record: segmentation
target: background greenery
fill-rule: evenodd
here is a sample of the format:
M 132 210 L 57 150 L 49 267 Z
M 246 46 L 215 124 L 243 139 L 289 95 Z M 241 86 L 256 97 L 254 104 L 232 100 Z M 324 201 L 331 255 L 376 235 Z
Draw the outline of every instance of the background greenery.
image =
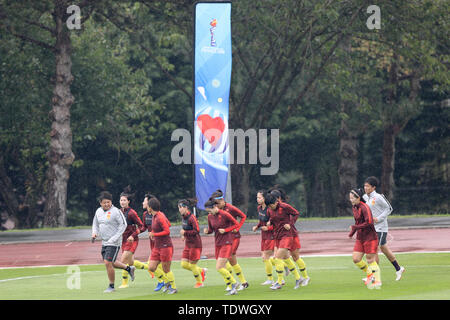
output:
M 230 103 L 230 128 L 280 128 L 280 170 L 276 176 L 259 176 L 259 165 L 232 166 L 233 203 L 244 209 L 250 217 L 256 217 L 256 191 L 279 183 L 288 193 L 292 204 L 308 217 L 329 217 L 348 215 L 347 191 L 349 187 L 361 186 L 367 176 L 385 177 L 384 187 L 397 214 L 448 213 L 449 175 L 449 28 L 448 23 L 449 3 L 445 1 L 380 1 L 382 23 L 380 31 L 366 28 L 368 1 L 251 1 L 233 1 L 232 17 L 233 67 Z M 176 200 L 194 195 L 192 167 L 188 165 L 174 165 L 169 158 L 175 142 L 170 141 L 172 131 L 177 128 L 192 130 L 192 63 L 193 1 L 78 1 L 82 9 L 82 30 L 69 30 L 73 81 L 69 88 L 74 98 L 70 108 L 73 160 L 67 187 L 67 214 L 65 226 L 91 224 L 100 190 L 112 191 L 117 207 L 120 193 L 128 184 L 137 194 L 132 206 L 140 213 L 144 194 L 150 191 L 161 199 L 163 211 L 174 221 L 178 219 Z M 54 214 L 45 205 L 48 198 L 49 141 L 52 121 L 49 116 L 55 79 L 55 54 L 47 45 L 57 46 L 52 34 L 54 9 L 65 1 L 12 1 L 0 0 L 0 209 L 3 229 L 7 227 L 6 221 L 13 221 L 15 228 L 54 226 L 44 223 L 46 215 Z M 393 148 L 387 145 L 385 141 L 393 141 Z

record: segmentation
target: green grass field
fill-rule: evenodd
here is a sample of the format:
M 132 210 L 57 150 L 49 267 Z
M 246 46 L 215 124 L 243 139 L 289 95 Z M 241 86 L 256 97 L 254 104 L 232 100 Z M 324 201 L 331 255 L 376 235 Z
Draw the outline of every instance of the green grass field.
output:
M 222 300 L 226 301 L 241 300 L 362 300 L 370 299 L 431 300 L 450 300 L 450 253 L 414 253 L 414 254 L 397 254 L 398 260 L 407 268 L 401 281 L 395 281 L 395 270 L 384 256 L 380 256 L 383 285 L 382 290 L 368 290 L 361 281 L 363 273 L 354 266 L 350 256 L 342 256 L 304 257 L 311 280 L 309 286 L 293 290 L 294 280 L 292 274 L 286 279 L 287 284 L 281 290 L 273 291 L 259 284 L 265 280 L 263 265 L 260 258 L 240 258 L 239 262 L 250 285 L 248 289 L 239 292 L 238 296 L 225 296 L 225 287 L 222 277 L 215 271 L 215 260 L 200 260 L 199 266 L 209 268 L 204 288 L 194 289 L 194 279 L 191 273 L 181 268 L 177 261 L 172 264 L 179 292 L 173 296 L 153 291 L 156 281 L 150 277 L 146 270 L 136 270 L 136 280 L 126 289 L 117 289 L 115 293 L 107 294 L 102 293 L 108 283 L 105 269 L 103 265 L 80 266 L 80 289 L 68 289 L 67 282 L 72 283 L 67 266 L 57 267 L 35 267 L 7 269 L 0 269 L 0 300 L 54 300 L 78 300 L 123 299 L 140 300 L 144 299 L 155 300 L 159 299 L 192 300 Z M 121 277 L 121 270 L 116 271 L 116 288 L 120 287 Z

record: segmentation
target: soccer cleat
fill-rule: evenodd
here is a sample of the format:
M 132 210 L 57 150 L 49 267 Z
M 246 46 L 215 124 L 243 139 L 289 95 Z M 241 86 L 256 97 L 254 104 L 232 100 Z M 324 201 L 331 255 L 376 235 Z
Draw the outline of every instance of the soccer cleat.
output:
M 119 286 L 120 290 L 122 288 L 127 288 L 130 286 L 127 284 L 121 284 L 123 285 Z
M 172 288 L 170 282 L 169 282 L 165 284 L 162 290 L 163 293 L 167 292 L 168 290 Z
M 163 282 L 158 282 L 158 283 L 155 289 L 153 290 L 156 291 L 156 292 L 161 290 L 164 286 L 165 288 L 165 283 Z
M 174 294 L 178 292 L 177 289 L 175 289 L 170 286 L 167 290 L 167 294 Z
M 241 291 L 249 287 L 249 286 L 248 282 L 244 282 L 246 283 L 242 283 L 237 290 L 240 291 Z
M 375 282 L 375 279 L 374 275 L 371 274 L 369 275 L 365 278 L 365 280 L 364 284 L 367 286 L 371 283 Z
M 370 282 L 367 286 L 367 288 L 371 290 L 374 289 L 381 289 L 382 283 L 379 281 L 372 281 L 374 282 Z
M 135 273 L 136 267 L 134 266 L 130 266 L 130 271 L 128 271 L 131 280 L 134 281 L 135 277 Z
M 282 288 L 282 284 L 281 286 L 278 282 L 276 282 L 269 288 L 273 290 L 278 290 Z
M 104 292 L 105 293 L 111 293 L 115 291 L 115 289 L 114 288 L 109 286 Z
M 229 292 L 232 290 L 232 285 L 228 285 L 226 288 L 226 291 Z M 240 289 L 239 288 L 241 284 L 237 281 L 236 280 L 235 286 L 236 284 L 236 289 Z
M 399 281 L 402 277 L 402 275 L 405 270 L 406 269 L 402 266 L 401 266 L 399 271 L 396 271 L 396 279 L 394 280 Z
M 237 283 L 231 285 L 231 290 L 225 295 L 236 295 L 237 293 Z
M 194 286 L 194 288 L 200 288 L 204 287 L 204 284 L 202 283 L 196 283 Z
M 302 283 L 302 279 L 301 278 L 297 280 L 296 280 L 295 284 L 294 289 L 298 289 L 299 288 L 301 283 Z
M 271 280 L 267 280 L 264 282 L 260 284 L 262 285 L 273 285 L 273 281 Z
M 310 277 L 306 277 L 308 278 L 301 278 L 302 282 L 301 280 L 301 286 L 306 286 L 308 285 L 310 281 Z
M 283 278 L 281 285 L 285 285 L 285 280 Z
M 202 268 L 201 274 L 202 280 L 202 282 L 204 282 L 206 278 L 206 273 L 208 269 L 206 268 Z

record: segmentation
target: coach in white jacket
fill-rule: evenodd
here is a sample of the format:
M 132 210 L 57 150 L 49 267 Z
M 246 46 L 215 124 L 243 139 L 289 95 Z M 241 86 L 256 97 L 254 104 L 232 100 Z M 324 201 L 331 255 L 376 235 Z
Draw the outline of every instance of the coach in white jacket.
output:
M 122 235 L 127 226 L 126 219 L 120 210 L 112 205 L 112 196 L 109 192 L 105 191 L 100 194 L 99 200 L 101 207 L 97 209 L 93 220 L 92 231 L 92 242 L 99 236 L 102 238 L 102 247 L 101 254 L 106 267 L 107 273 L 109 280 L 109 287 L 103 292 L 108 293 L 114 291 L 115 273 L 114 267 L 126 270 L 130 275 L 131 280 L 134 281 L 134 275 L 135 267 L 126 265 L 121 262 L 116 260 L 122 241 Z
M 367 204 L 370 208 L 373 216 L 375 228 L 378 236 L 378 243 L 379 247 L 383 253 L 393 265 L 396 271 L 396 281 L 400 280 L 405 269 L 403 266 L 399 266 L 395 256 L 388 246 L 386 240 L 388 232 L 388 223 L 387 218 L 391 213 L 393 209 L 389 202 L 383 195 L 376 192 L 379 182 L 376 177 L 371 176 L 366 179 L 364 185 L 365 194 L 363 197 Z M 377 264 L 379 262 L 377 256 Z

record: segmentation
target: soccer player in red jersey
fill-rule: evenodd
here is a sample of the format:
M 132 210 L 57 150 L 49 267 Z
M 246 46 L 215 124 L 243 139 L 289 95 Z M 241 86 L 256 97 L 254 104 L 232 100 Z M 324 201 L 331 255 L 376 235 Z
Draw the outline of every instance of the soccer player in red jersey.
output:
M 352 189 L 349 194 L 349 199 L 352 205 L 352 209 L 355 221 L 354 225 L 350 226 L 350 231 L 349 236 L 351 239 L 356 232 L 356 239 L 352 255 L 353 261 L 357 267 L 364 271 L 367 275 L 365 283 L 369 289 L 381 289 L 381 280 L 380 269 L 376 261 L 376 258 L 378 246 L 378 240 L 371 211 L 363 198 L 364 192 L 362 189 Z M 367 262 L 362 259 L 365 254 Z
M 197 199 L 183 199 L 178 201 L 178 209 L 182 217 L 182 228 L 180 231 L 181 236 L 185 241 L 185 247 L 182 254 L 181 265 L 183 268 L 192 272 L 196 280 L 195 288 L 200 288 L 204 286 L 203 282 L 205 279 L 206 268 L 200 268 L 197 263 L 201 256 L 202 248 L 202 243 L 200 235 L 200 230 L 198 221 L 194 214 L 190 212 L 190 207 L 194 207 L 197 203 Z
M 299 269 L 301 274 L 301 281 L 300 286 L 308 286 L 310 279 L 306 270 L 306 265 L 304 261 L 300 256 L 300 250 L 301 246 L 300 241 L 297 230 L 295 226 L 295 223 L 298 217 L 297 214 L 294 218 L 292 228 L 292 233 L 294 237 L 294 241 L 291 247 L 290 253 L 293 261 L 295 262 Z M 271 194 L 277 198 L 279 202 L 287 203 L 288 198 L 284 190 L 277 185 L 269 189 Z M 290 271 L 290 268 L 286 267 L 284 268 Z M 288 274 L 288 272 L 285 273 Z
M 145 195 L 144 200 L 142 205 L 144 210 L 142 221 L 143 221 L 143 228 L 139 231 L 142 233 L 148 231 L 149 236 L 150 248 L 150 253 L 147 264 L 143 264 L 140 262 L 144 267 L 136 266 L 137 260 L 135 260 L 135 267 L 143 269 L 147 269 L 151 277 L 154 278 L 154 273 L 148 269 L 148 264 L 150 260 L 151 256 L 151 252 L 152 252 L 155 245 L 155 240 L 149 235 L 152 230 L 152 225 L 153 215 L 149 213 L 149 199 L 155 197 L 149 193 Z M 167 279 L 160 263 L 157 267 L 158 271 L 157 274 L 158 274 L 157 278 L 158 284 L 154 291 L 159 291 L 165 286 L 165 282 Z
M 237 282 L 229 271 L 225 268 L 227 261 L 231 258 L 233 238 L 231 231 L 239 227 L 239 223 L 234 219 L 232 215 L 225 211 L 220 209 L 219 208 L 214 199 L 210 199 L 205 204 L 205 208 L 208 213 L 208 228 L 203 229 L 205 234 L 210 234 L 214 232 L 215 240 L 215 247 L 216 269 L 223 277 L 227 287 L 231 285 L 231 289 L 226 295 L 233 295 L 237 294 Z
M 268 208 L 265 204 L 264 199 L 264 195 L 265 191 L 261 190 L 257 192 L 257 198 L 256 196 L 258 207 L 257 207 L 259 223 L 251 229 L 255 232 L 259 229 L 261 229 L 261 251 L 267 277 L 266 281 L 261 284 L 264 285 L 273 285 L 273 268 L 271 260 L 271 256 L 273 255 L 274 251 L 275 242 L 273 232 L 273 226 L 268 227 L 266 224 L 269 221 Z
M 237 220 L 239 219 L 239 227 L 232 231 L 233 240 L 232 249 L 232 254 L 230 259 L 226 266 L 227 269 L 230 273 L 234 271 L 240 282 L 240 286 L 238 286 L 238 290 L 242 290 L 249 287 L 249 285 L 244 276 L 242 269 L 238 263 L 236 255 L 240 242 L 241 235 L 239 230 L 243 225 L 246 219 L 246 215 L 242 211 L 236 207 L 230 204 L 225 202 L 223 192 L 219 189 L 211 195 L 210 199 L 214 200 L 218 206 L 219 209 L 225 211 L 229 213 Z
M 276 282 L 271 287 L 272 290 L 277 290 L 282 288 L 284 268 L 285 264 L 294 275 L 296 280 L 294 289 L 296 289 L 300 286 L 302 279 L 296 268 L 294 263 L 290 258 L 290 251 L 298 250 L 293 231 L 293 226 L 299 214 L 297 210 L 288 204 L 281 202 L 271 193 L 267 193 L 264 195 L 266 207 L 268 205 L 269 220 L 267 224 L 269 226 L 273 226 L 276 250 L 274 262 L 278 278 Z
M 164 275 L 159 275 L 159 271 L 157 268 L 159 263 L 161 263 L 167 281 L 165 285 L 165 290 L 170 294 L 177 293 L 177 290 L 174 275 L 170 268 L 173 254 L 173 246 L 170 235 L 170 224 L 166 216 L 160 210 L 160 201 L 155 197 L 153 197 L 148 200 L 148 211 L 152 216 L 152 226 L 151 231 L 149 234 L 150 238 L 155 239 L 155 244 L 152 250 L 149 263 L 149 270 L 155 273 L 159 277 Z
M 130 191 L 131 191 L 128 186 L 120 196 L 120 202 L 121 210 L 126 220 L 127 226 L 122 236 L 122 251 L 121 262 L 130 266 L 134 265 L 134 254 L 138 245 L 139 241 L 138 236 L 143 225 L 142 221 L 137 214 L 135 210 L 130 207 L 130 202 L 133 197 Z M 122 273 L 122 284 L 119 288 L 128 288 L 128 273 L 125 269 Z

